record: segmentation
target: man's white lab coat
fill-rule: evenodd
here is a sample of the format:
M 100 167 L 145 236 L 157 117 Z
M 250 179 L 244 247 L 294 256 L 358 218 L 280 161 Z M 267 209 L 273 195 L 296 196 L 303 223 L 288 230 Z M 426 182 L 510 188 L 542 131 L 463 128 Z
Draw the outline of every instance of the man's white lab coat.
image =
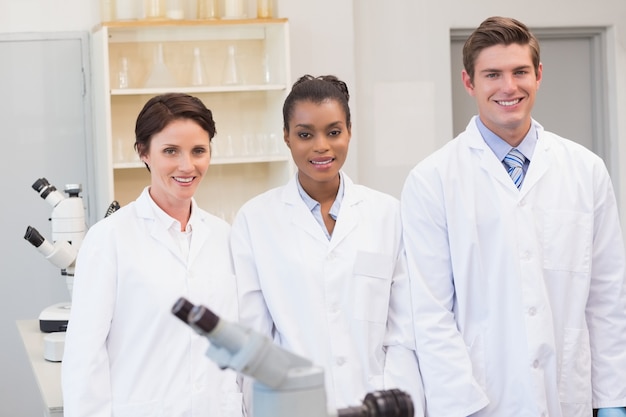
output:
M 464 417 L 489 404 L 473 416 L 505 417 L 589 417 L 593 408 L 626 405 L 626 295 L 624 288 L 625 257 L 615 198 L 609 176 L 601 159 L 581 146 L 545 131 L 537 123 L 538 141 L 521 189 L 517 189 L 500 162 L 484 141 L 472 119 L 465 132 L 417 165 L 408 176 L 401 199 L 406 245 L 412 285 L 417 350 L 424 379 L 428 416 Z
M 420 375 L 413 347 L 413 335 L 409 285 L 404 250 L 401 240 L 399 202 L 392 197 L 354 183 L 344 174 L 345 193 L 330 242 L 299 194 L 295 175 L 287 185 L 268 191 L 245 204 L 236 217 L 231 232 L 231 244 L 238 284 L 241 323 L 273 338 L 284 348 L 306 358 L 325 369 L 326 389 L 329 409 L 360 405 L 367 392 L 398 387 L 410 393 L 415 404 L 416 416 L 422 416 L 423 398 Z

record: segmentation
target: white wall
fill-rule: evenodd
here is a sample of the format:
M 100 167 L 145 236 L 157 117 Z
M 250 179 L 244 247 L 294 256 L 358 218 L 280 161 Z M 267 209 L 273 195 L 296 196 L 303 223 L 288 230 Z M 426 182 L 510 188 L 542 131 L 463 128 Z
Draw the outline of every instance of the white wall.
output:
M 581 0 L 528 0 L 522 3 L 481 0 L 469 2 L 465 0 L 393 0 L 386 2 L 371 0 L 315 0 L 276 0 L 278 14 L 290 19 L 292 75 L 294 80 L 303 74 L 335 74 L 346 81 L 351 89 L 354 130 L 350 154 L 346 169 L 355 180 L 398 196 L 406 175 L 412 166 L 452 137 L 452 110 L 450 81 L 449 28 L 474 28 L 486 17 L 495 14 L 513 16 L 532 26 L 609 26 L 609 58 L 612 65 L 611 132 L 620 144 L 626 142 L 626 59 L 626 2 L 622 0 L 597 0 L 593 2 Z M 0 32 L 30 32 L 90 30 L 98 18 L 99 7 L 96 0 L 0 0 Z M 27 363 L 21 363 L 15 373 L 0 372 L 0 414 L 21 417 L 41 415 L 37 389 Z M 3 350 L 3 354 L 24 361 L 24 352 Z M 9 317 L 10 326 L 18 317 L 16 311 L 4 311 L 0 306 L 2 314 Z M 626 146 L 619 146 L 618 160 L 626 162 Z M 3 335 L 16 333 L 14 329 L 0 328 Z M 622 168 L 620 175 L 622 184 L 626 184 L 626 173 Z M 621 207 L 626 207 L 626 192 L 622 192 Z M 38 311 L 42 305 L 26 306 L 32 311 Z M 0 215 L 0 222 L 11 221 Z M 0 297 L 11 297 L 2 291 Z

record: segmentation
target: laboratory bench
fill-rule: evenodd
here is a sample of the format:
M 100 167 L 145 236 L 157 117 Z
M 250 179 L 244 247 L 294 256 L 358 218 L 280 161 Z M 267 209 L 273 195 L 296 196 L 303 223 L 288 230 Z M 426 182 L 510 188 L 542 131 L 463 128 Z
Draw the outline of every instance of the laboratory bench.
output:
M 63 407 L 61 383 L 61 362 L 52 362 L 44 359 L 44 338 L 47 334 L 40 331 L 38 319 L 32 320 L 17 320 L 17 326 L 22 340 L 33 372 L 45 407 L 44 412 L 44 417 L 63 417 Z

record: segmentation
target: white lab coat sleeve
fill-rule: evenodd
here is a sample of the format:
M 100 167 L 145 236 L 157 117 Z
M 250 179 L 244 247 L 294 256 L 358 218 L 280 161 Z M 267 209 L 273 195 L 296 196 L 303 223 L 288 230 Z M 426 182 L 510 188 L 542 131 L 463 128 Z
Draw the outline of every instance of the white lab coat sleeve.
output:
M 603 164 L 598 164 L 596 176 L 598 184 L 595 188 L 597 192 L 597 200 L 595 201 L 591 280 L 586 312 L 591 348 L 592 383 L 593 408 L 599 408 L 626 406 L 626 383 L 622 374 L 626 367 L 626 319 L 625 262 L 624 247 L 615 196 L 608 173 Z
M 384 342 L 386 353 L 384 371 L 384 385 L 385 389 L 399 388 L 410 395 L 414 406 L 414 416 L 419 417 L 424 416 L 424 395 L 420 371 L 415 350 L 415 340 L 413 326 L 411 297 L 406 258 L 404 248 L 401 244 L 400 251 L 394 270 L 391 289 L 387 329 Z
M 245 212 L 240 210 L 232 225 L 230 241 L 237 285 L 237 296 L 239 308 L 239 320 L 242 326 L 249 328 L 271 338 L 273 326 L 273 321 L 264 298 L 256 266 L 254 250 L 250 236 Z M 241 381 L 245 409 L 248 416 L 253 415 L 252 402 L 253 379 L 244 376 Z
M 221 416 L 226 417 L 246 417 L 245 408 L 243 402 L 243 384 L 244 386 L 243 376 L 230 369 L 226 369 L 222 371 L 221 380 L 221 398 L 222 402 L 221 407 Z M 220 319 L 233 323 L 239 323 L 239 315 L 237 299 L 236 283 L 233 269 L 232 281 L 224 282 L 222 289 L 224 300 L 233 300 L 236 302 L 227 302 L 222 304 L 222 309 L 219 314 Z M 232 267 L 232 255 L 230 261 Z
M 106 344 L 115 302 L 116 285 L 115 255 L 104 229 L 95 225 L 88 232 L 81 246 L 77 259 L 72 297 L 72 304 L 66 337 L 62 365 L 62 388 L 65 417 L 112 417 L 109 360 Z
M 465 417 L 485 407 L 488 403 L 487 397 L 473 376 L 472 365 L 465 342 L 458 330 L 453 312 L 455 292 L 445 213 L 443 184 L 437 172 L 437 161 L 430 158 L 426 163 L 413 169 L 406 180 L 401 196 L 401 207 L 404 243 L 406 249 L 411 288 L 416 349 L 423 381 L 426 401 L 426 415 L 433 416 Z
M 249 233 L 245 214 L 240 214 L 236 218 L 231 229 L 231 248 L 237 284 L 237 295 L 239 307 L 239 320 L 242 325 L 270 337 L 272 332 L 273 322 L 261 290 L 261 285 L 257 271 L 254 250 Z

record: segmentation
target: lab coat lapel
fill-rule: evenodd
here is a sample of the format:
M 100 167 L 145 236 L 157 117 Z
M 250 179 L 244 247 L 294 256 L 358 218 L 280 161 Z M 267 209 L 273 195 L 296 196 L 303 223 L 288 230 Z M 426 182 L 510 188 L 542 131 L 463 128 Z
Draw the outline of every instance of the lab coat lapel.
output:
M 172 238 L 166 229 L 159 225 L 158 221 L 154 214 L 153 210 L 150 204 L 149 197 L 146 189 L 137 201 L 137 210 L 138 216 L 146 222 L 146 226 L 148 229 L 152 238 L 160 244 L 167 248 L 175 257 L 183 262 L 179 248 L 175 245 L 177 244 Z
M 546 173 L 551 165 L 549 149 L 550 147 L 550 140 L 544 133 L 543 128 L 539 125 L 537 125 L 538 135 L 538 141 L 521 188 L 521 197 L 525 196 L 532 188 L 536 186 L 539 181 Z
M 357 209 L 358 204 L 362 201 L 362 197 L 350 179 L 344 173 L 344 196 L 342 201 L 340 210 L 330 242 L 329 250 L 331 251 L 337 246 L 356 228 L 359 222 L 359 212 Z
M 166 229 L 158 225 L 156 218 L 152 225 L 151 237 L 164 246 L 178 259 L 185 264 L 185 259 L 182 259 L 180 249 L 177 244 L 169 233 Z
M 286 218 L 297 230 L 301 230 L 310 235 L 317 240 L 324 242 L 328 241 L 323 231 L 300 196 L 297 188 L 295 175 L 282 191 L 282 200 L 285 207 L 287 218 Z
M 210 235 L 210 227 L 205 216 L 204 215 L 200 221 L 195 221 L 192 227 L 193 227 L 189 256 L 188 261 L 189 265 L 193 265 L 194 260 L 200 255 L 202 248 L 208 239 Z
M 518 190 L 499 160 L 493 152 L 485 142 L 477 127 L 474 118 L 468 125 L 466 130 L 467 136 L 465 136 L 472 158 L 477 158 L 479 167 L 490 177 L 499 183 L 504 187 L 519 194 Z M 460 160 L 459 163 L 464 164 L 468 162 Z M 468 174 L 471 173 L 471 167 L 468 171 Z

